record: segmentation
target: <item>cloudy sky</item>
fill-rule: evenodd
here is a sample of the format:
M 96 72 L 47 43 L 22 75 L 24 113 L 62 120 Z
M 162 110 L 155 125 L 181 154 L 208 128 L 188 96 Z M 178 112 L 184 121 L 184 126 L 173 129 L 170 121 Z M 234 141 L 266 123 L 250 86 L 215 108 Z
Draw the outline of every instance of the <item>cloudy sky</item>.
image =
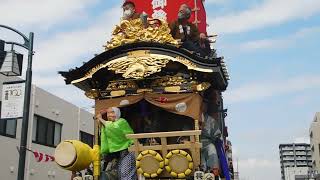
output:
M 230 138 L 233 144 L 235 159 L 238 159 L 240 175 L 242 180 L 280 180 L 280 171 L 278 147 L 279 143 L 308 142 L 308 129 L 315 113 L 320 110 L 320 55 L 319 51 L 320 33 L 320 0 L 206 0 L 206 6 L 209 26 L 209 34 L 216 33 L 220 36 L 215 47 L 220 55 L 225 57 L 232 78 L 228 90 L 224 93 L 225 103 L 228 109 L 228 116 L 226 120 L 229 127 Z M 91 101 L 85 98 L 82 92 L 71 86 L 66 86 L 57 71 L 66 70 L 81 65 L 96 54 L 103 51 L 102 45 L 109 39 L 112 28 L 119 21 L 121 0 L 27 0 L 0 0 L 0 23 L 14 27 L 25 33 L 32 31 L 35 33 L 35 51 L 33 71 L 33 83 L 81 107 L 88 108 L 92 105 Z M 17 36 L 0 28 L 0 38 L 7 40 L 20 40 Z

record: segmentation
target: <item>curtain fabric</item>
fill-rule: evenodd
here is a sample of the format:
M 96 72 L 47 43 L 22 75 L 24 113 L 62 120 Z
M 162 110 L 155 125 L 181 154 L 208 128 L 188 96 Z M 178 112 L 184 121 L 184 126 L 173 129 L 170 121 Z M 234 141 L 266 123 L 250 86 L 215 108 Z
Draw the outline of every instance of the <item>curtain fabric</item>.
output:
M 196 120 L 201 120 L 201 110 L 202 98 L 199 94 L 195 93 L 173 94 L 165 94 L 147 93 L 138 95 L 121 97 L 109 99 L 100 100 L 96 100 L 96 113 L 99 113 L 100 111 L 110 107 L 123 107 L 131 105 L 136 103 L 144 99 L 148 102 L 169 112 L 190 117 Z

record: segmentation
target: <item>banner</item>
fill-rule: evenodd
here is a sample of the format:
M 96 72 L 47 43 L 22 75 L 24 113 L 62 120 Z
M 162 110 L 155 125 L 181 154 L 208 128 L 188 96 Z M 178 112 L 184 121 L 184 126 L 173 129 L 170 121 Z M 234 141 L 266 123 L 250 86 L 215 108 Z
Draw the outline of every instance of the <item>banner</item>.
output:
M 11 119 L 22 118 L 23 116 L 24 97 L 25 91 L 25 82 L 23 81 L 17 81 L 15 82 L 7 82 L 3 83 L 2 95 L 1 114 L 1 119 Z
M 36 151 L 28 150 L 31 151 L 33 153 L 34 157 L 37 162 L 53 162 L 55 160 L 54 156 L 53 156 L 46 154 Z
M 150 17 L 167 20 L 169 23 L 174 21 L 177 19 L 177 15 L 180 7 L 182 4 L 186 4 L 193 10 L 192 15 L 189 21 L 193 23 L 197 23 L 198 25 L 199 31 L 203 33 L 206 33 L 207 22 L 206 21 L 206 14 L 204 6 L 202 0 L 127 0 L 133 2 L 134 2 L 136 7 L 136 11 L 140 13 L 144 12 L 148 14 L 149 16 Z
M 26 150 L 32 153 L 33 153 L 34 157 L 37 162 L 51 162 L 55 161 L 55 157 L 48 154 L 42 153 L 41 152 L 32 150 L 25 147 Z M 16 147 L 19 154 L 20 152 L 20 150 L 18 146 Z

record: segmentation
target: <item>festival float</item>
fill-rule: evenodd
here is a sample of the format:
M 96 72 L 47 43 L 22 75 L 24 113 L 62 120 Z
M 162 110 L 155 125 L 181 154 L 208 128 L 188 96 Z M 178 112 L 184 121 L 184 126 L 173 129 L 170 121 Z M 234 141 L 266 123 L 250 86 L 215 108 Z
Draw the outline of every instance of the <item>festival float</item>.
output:
M 66 84 L 71 84 L 82 90 L 87 97 L 95 101 L 95 113 L 98 114 L 105 109 L 111 107 L 119 107 L 123 115 L 135 132 L 126 136 L 134 142 L 128 147 L 128 151 L 133 152 L 136 159 L 136 170 L 140 178 L 153 179 L 189 179 L 202 179 L 207 174 L 201 171 L 201 152 L 203 145 L 201 141 L 201 128 L 203 120 L 203 107 L 204 101 L 210 110 L 210 116 L 215 119 L 222 134 L 219 142 L 215 144 L 219 159 L 220 166 L 219 171 L 221 177 L 230 179 L 230 175 L 225 148 L 227 133 L 224 119 L 226 115 L 223 105 L 222 92 L 227 89 L 229 77 L 224 59 L 218 56 L 212 48 L 212 55 L 203 57 L 192 51 L 181 47 L 181 41 L 173 38 L 170 33 L 169 23 L 176 19 L 179 6 L 184 3 L 191 7 L 192 11 L 190 21 L 198 27 L 199 31 L 206 34 L 206 16 L 203 1 L 199 0 L 177 0 L 173 1 L 159 0 L 149 0 L 141 1 L 135 0 L 136 12 L 149 14 L 146 25 L 140 18 L 132 20 L 124 20 L 117 25 L 112 33 L 112 38 L 104 45 L 105 51 L 91 59 L 80 67 L 59 72 L 65 79 Z M 102 174 L 101 167 L 101 158 L 100 124 L 94 120 L 95 126 L 95 144 L 93 148 L 76 140 L 65 140 L 58 145 L 55 152 L 55 161 L 62 168 L 74 172 L 86 169 L 92 162 L 94 171 L 94 178 L 98 180 Z M 215 39 L 211 39 L 211 44 L 215 42 Z

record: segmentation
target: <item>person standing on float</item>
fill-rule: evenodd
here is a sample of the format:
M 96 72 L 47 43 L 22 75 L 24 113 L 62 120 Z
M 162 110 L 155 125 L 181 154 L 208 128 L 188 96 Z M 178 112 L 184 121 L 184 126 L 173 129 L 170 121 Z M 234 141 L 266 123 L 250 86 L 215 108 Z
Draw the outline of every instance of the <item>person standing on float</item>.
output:
M 110 107 L 106 111 L 99 113 L 96 117 L 97 121 L 101 124 L 101 153 L 104 154 L 119 153 L 120 157 L 118 167 L 118 179 L 123 180 L 133 180 L 137 179 L 136 169 L 135 162 L 135 157 L 133 153 L 128 151 L 128 148 L 133 144 L 133 140 L 127 138 L 126 135 L 134 133 L 128 122 L 125 119 L 121 118 L 121 113 L 119 108 L 115 107 Z M 107 120 L 105 120 L 101 117 L 106 113 L 107 117 Z

